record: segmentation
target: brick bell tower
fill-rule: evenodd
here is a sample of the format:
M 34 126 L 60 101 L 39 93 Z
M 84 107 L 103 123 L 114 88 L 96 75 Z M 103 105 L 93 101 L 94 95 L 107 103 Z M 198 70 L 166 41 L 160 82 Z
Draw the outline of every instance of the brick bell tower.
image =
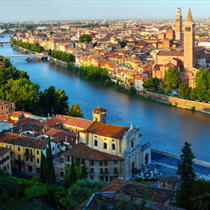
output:
M 182 38 L 182 22 L 181 9 L 178 7 L 176 11 L 176 22 L 175 20 L 176 24 L 176 40 L 181 40 Z
M 191 12 L 190 7 L 189 7 L 186 20 L 184 26 L 184 68 L 187 70 L 189 70 L 190 67 L 194 66 L 196 62 L 195 55 L 195 25 L 193 21 Z

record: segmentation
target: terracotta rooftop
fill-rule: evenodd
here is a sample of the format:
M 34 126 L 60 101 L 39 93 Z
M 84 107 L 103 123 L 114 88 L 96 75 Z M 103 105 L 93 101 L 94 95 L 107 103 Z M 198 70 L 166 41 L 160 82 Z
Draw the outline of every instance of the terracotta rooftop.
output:
M 0 100 L 0 105 L 9 104 L 14 102 Z
M 29 147 L 33 148 L 40 149 L 44 150 L 48 142 L 47 140 L 43 140 L 26 136 L 21 136 L 17 134 L 6 133 L 4 132 L 0 134 L 0 142 L 16 145 L 20 146 Z
M 190 23 L 188 22 L 193 22 L 191 11 L 189 6 L 188 11 L 186 21 L 186 22 Z
M 0 157 L 6 153 L 11 150 L 11 149 L 3 147 L 0 147 Z
M 124 136 L 125 132 L 127 132 L 129 129 L 129 127 L 120 126 L 108 124 L 103 123 L 95 121 L 95 122 L 91 123 L 93 124 L 89 126 L 86 131 L 93 133 L 97 135 L 108 137 L 115 138 L 120 138 Z
M 183 51 L 181 52 L 170 52 L 164 51 L 160 51 L 158 54 L 158 56 L 184 56 L 184 52 Z
M 106 161 L 113 160 L 124 160 L 123 158 L 116 155 L 114 155 L 99 151 L 89 147 L 84 144 L 80 143 L 73 145 L 69 150 L 63 153 L 62 154 L 66 156 L 73 156 L 79 158 L 85 159 L 88 160 L 103 161 L 108 160 Z

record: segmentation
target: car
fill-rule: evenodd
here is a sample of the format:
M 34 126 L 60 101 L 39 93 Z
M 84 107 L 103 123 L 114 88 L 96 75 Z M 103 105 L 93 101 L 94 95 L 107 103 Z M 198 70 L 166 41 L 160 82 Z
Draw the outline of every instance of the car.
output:
M 16 168 L 12 168 L 12 172 L 15 173 L 19 173 L 20 171 L 20 170 Z

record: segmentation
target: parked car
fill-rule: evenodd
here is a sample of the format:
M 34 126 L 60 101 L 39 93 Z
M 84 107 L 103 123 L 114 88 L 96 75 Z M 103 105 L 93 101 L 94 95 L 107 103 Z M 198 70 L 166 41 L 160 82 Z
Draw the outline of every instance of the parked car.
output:
M 20 170 L 16 168 L 12 168 L 12 172 L 15 173 L 19 173 L 20 171 Z

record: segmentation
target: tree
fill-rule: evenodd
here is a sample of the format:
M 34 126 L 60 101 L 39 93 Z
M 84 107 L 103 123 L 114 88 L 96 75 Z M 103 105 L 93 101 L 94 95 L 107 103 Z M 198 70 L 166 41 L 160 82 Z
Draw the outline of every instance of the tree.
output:
M 155 78 L 151 78 L 145 79 L 147 80 L 143 83 L 143 87 L 146 88 L 151 88 L 152 87 L 156 89 L 154 90 L 157 90 L 158 84 L 158 80 L 155 76 Z
M 180 83 L 179 92 L 179 96 L 184 97 L 182 98 L 186 98 L 189 97 L 192 89 L 190 88 L 192 87 L 188 87 L 190 86 L 186 83 L 182 83 L 181 85 Z
M 53 157 L 51 148 L 50 135 L 48 138 L 48 147 L 46 149 L 46 159 L 45 159 L 47 167 L 46 174 L 47 175 L 49 179 L 49 183 L 51 184 L 55 184 L 55 172 L 53 162 Z
M 136 90 L 134 86 L 130 86 L 129 91 L 128 89 L 129 95 L 135 95 L 136 94 Z
M 158 86 L 158 92 L 163 93 L 164 93 L 164 87 L 162 82 L 160 82 Z
M 106 87 L 109 86 L 110 82 L 109 78 L 108 80 L 107 78 L 104 83 Z
M 79 39 L 80 42 L 91 42 L 92 40 L 91 36 L 88 35 L 88 34 L 84 34 L 80 36 Z
M 192 203 L 190 200 L 191 191 L 194 186 L 194 183 L 196 175 L 193 170 L 193 160 L 195 157 L 191 150 L 191 144 L 190 144 L 187 142 L 185 142 L 184 146 L 182 149 L 182 154 L 180 155 L 182 162 L 183 163 L 179 163 L 178 161 L 178 170 L 177 174 L 180 175 L 181 175 L 181 183 L 180 188 L 181 189 L 177 190 L 177 197 L 176 195 L 177 201 L 177 206 L 183 208 L 188 209 L 192 209 Z
M 81 179 L 87 179 L 88 177 L 88 173 L 87 168 L 85 164 L 83 164 L 82 167 L 82 172 L 80 180 Z
M 39 99 L 39 104 L 43 114 L 46 116 L 49 114 L 52 115 L 52 113 L 55 114 L 65 114 L 65 110 L 69 109 L 68 108 L 68 96 L 66 95 L 64 90 L 59 90 L 61 89 L 55 90 L 55 87 L 51 86 L 43 92 L 40 92 Z
M 201 67 L 199 70 L 199 71 L 196 72 L 195 79 L 196 87 L 204 87 L 205 89 L 209 89 L 210 87 L 210 72 L 208 70 Z
M 37 114 L 40 112 L 38 104 L 38 98 L 40 85 L 32 83 L 31 81 L 25 78 L 21 78 L 17 80 L 15 80 L 11 79 L 6 82 L 8 83 L 4 86 L 0 88 L 0 95 L 1 99 L 15 102 L 16 106 L 18 110 L 26 110 L 30 112 L 37 113 Z
M 83 112 L 80 108 L 80 107 L 76 102 L 75 106 L 74 104 L 70 104 L 72 105 L 70 106 L 68 111 L 65 112 L 66 115 L 70 116 L 83 118 Z
M 179 83 L 180 79 L 179 78 L 179 73 L 175 68 L 174 66 L 169 66 L 167 71 L 165 71 L 165 74 L 163 80 L 165 84 L 169 87 L 174 88 L 176 88 Z
M 125 41 L 124 41 L 118 41 L 118 45 L 119 43 L 123 49 L 127 44 Z
M 41 153 L 41 158 L 40 171 L 39 178 L 39 182 L 44 183 L 46 183 L 46 174 L 45 161 L 45 157 L 42 151 Z
M 72 158 L 71 170 L 69 178 L 70 176 L 70 186 L 74 184 L 74 182 L 75 184 L 77 180 L 76 175 L 76 173 L 74 161 L 74 155 Z

